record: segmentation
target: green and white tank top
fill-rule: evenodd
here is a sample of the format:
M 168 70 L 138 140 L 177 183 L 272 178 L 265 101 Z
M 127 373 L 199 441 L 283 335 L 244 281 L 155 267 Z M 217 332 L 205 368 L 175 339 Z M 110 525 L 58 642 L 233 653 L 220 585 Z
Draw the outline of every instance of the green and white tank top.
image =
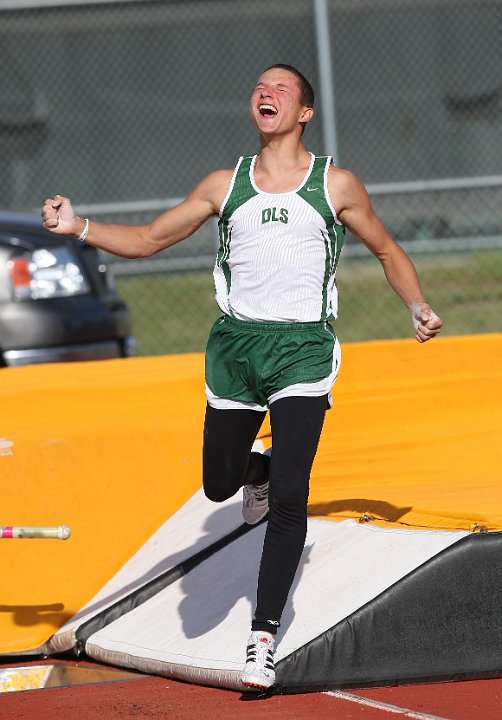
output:
M 216 299 L 222 312 L 242 320 L 280 322 L 308 322 L 325 320 L 337 315 L 336 269 L 343 243 L 345 228 L 339 220 L 330 200 L 327 187 L 327 177 L 332 158 L 312 156 L 309 169 L 301 185 L 297 189 L 284 193 L 266 193 L 256 186 L 253 173 L 256 156 L 240 157 L 226 197 L 222 205 L 219 223 L 219 246 L 214 271 Z

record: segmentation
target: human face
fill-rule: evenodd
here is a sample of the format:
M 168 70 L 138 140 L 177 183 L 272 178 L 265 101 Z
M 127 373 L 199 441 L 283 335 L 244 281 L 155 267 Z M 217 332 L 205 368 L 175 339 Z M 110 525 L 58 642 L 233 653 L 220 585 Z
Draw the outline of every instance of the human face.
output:
M 267 136 L 289 133 L 301 128 L 300 123 L 308 122 L 312 116 L 313 110 L 302 105 L 300 87 L 297 77 L 289 71 L 281 68 L 272 68 L 261 75 L 251 96 L 250 107 L 251 117 L 260 134 Z

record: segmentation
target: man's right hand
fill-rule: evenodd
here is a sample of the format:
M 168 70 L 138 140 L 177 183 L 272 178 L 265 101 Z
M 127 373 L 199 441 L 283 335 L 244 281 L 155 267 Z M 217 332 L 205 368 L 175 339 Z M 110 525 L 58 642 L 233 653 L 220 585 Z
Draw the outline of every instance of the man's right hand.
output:
M 83 230 L 85 225 L 85 221 L 76 215 L 69 198 L 64 197 L 58 194 L 53 197 L 46 200 L 43 206 L 41 214 L 43 227 L 56 234 L 74 235 L 79 236 Z

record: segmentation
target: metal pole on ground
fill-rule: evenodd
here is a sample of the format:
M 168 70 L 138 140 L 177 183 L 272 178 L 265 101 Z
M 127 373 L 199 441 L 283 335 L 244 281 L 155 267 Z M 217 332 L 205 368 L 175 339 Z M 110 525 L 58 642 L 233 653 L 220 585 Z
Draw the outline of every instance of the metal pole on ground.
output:
M 65 540 L 69 538 L 71 534 L 70 527 L 63 525 L 58 526 L 0 526 L 0 539 L 22 539 L 26 538 L 47 539 L 56 539 Z

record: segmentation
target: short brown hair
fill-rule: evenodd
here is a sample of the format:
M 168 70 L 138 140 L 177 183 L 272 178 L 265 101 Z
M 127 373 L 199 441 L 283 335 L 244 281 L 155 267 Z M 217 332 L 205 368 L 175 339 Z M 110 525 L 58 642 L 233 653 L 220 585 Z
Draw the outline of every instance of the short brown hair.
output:
M 295 75 L 298 81 L 300 89 L 301 97 L 300 97 L 302 105 L 313 108 L 315 96 L 313 87 L 304 75 L 297 69 L 291 65 L 278 63 L 266 68 L 265 72 L 277 68 L 286 70 Z

